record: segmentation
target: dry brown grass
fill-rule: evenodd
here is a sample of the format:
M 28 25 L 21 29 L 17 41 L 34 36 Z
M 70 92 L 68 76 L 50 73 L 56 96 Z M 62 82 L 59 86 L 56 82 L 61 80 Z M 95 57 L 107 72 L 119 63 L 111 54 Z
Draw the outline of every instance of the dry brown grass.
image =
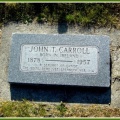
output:
M 0 104 L 0 117 L 120 117 L 120 108 L 113 108 L 107 105 L 86 105 L 76 104 L 60 103 L 37 103 L 24 100 L 22 101 L 1 101 Z

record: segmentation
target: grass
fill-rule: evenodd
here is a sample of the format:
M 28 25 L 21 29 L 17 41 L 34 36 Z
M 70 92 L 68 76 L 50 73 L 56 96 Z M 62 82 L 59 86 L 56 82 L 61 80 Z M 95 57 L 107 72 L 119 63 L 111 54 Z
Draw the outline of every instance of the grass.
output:
M 64 103 L 62 101 L 59 106 L 58 104 L 57 107 L 58 112 L 59 110 L 60 116 L 60 117 L 65 115 L 65 113 L 67 110 L 67 109 Z
M 120 117 L 120 108 L 113 108 L 109 106 L 103 105 L 86 105 L 74 104 L 62 103 L 64 102 L 54 104 L 52 103 L 37 103 L 30 101 L 24 100 L 22 101 L 1 101 L 0 104 L 0 117 Z
M 119 29 L 120 27 L 120 3 L 0 3 L 0 26 L 1 26 L 12 21 L 17 22 L 21 22 L 25 24 L 27 24 L 33 22 L 36 17 L 37 19 L 36 21 L 39 23 L 47 23 L 45 22 L 52 24 L 60 23 L 64 23 L 64 22 L 71 25 L 78 25 L 82 27 L 96 27 L 94 26 L 103 27 L 114 27 Z

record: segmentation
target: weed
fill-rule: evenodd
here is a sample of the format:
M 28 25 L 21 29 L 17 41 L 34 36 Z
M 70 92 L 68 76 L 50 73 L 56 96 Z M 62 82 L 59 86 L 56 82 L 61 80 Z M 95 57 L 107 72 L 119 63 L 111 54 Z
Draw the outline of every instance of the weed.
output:
M 60 117 L 64 116 L 65 113 L 67 109 L 64 103 L 62 102 L 61 101 L 60 105 L 57 106 L 57 110 L 60 112 Z
M 74 23 L 75 18 L 74 15 L 70 14 L 69 14 L 67 15 L 66 16 L 66 22 L 67 20 L 69 24 Z
M 40 13 L 38 16 L 37 20 L 39 23 L 43 23 L 47 21 L 47 15 L 43 14 L 45 13 Z

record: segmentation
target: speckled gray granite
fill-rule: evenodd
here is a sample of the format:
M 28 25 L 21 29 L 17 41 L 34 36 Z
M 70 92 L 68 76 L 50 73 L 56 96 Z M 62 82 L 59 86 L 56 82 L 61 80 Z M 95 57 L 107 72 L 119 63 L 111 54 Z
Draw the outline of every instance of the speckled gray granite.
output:
M 110 63 L 109 44 L 110 40 L 108 36 L 90 35 L 55 35 L 45 34 L 47 35 L 41 34 L 13 34 L 12 39 L 11 51 L 9 61 L 10 61 L 9 66 L 8 73 L 8 81 L 11 83 L 26 83 L 37 84 L 58 85 L 68 85 L 83 86 L 104 87 L 109 87 L 110 85 Z M 59 54 L 57 57 L 53 55 L 54 53 L 58 55 Z M 75 58 L 72 56 L 74 55 L 78 56 Z M 22 47 L 24 46 L 24 50 L 20 47 Z M 38 55 L 42 53 L 42 56 Z M 21 71 L 21 66 L 23 67 L 22 70 Z M 65 72 L 64 69 L 68 69 Z M 46 70 L 46 69 L 51 69 L 47 71 Z M 63 57 L 66 55 L 67 55 L 67 57 Z M 33 60 L 31 62 L 31 59 L 35 59 Z M 56 64 L 57 68 L 53 66 L 55 66 Z M 53 50 L 53 46 L 54 44 L 54 48 Z M 44 58 L 43 54 L 45 54 Z M 61 55 L 65 55 L 63 56 L 61 57 Z M 25 68 L 24 67 L 27 67 L 27 69 Z M 45 50 L 48 49 L 48 51 Z M 49 56 L 46 55 L 49 54 Z M 20 55 L 23 54 L 25 55 Z M 49 65 L 50 67 L 47 66 Z M 76 67 L 71 67 L 74 66 Z

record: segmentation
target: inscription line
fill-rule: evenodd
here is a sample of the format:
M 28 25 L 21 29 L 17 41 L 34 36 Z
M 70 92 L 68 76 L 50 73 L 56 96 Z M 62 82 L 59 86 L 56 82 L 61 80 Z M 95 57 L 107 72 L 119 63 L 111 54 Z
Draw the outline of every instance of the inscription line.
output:
M 60 60 L 45 60 L 48 61 L 53 61 L 64 62 L 72 62 L 74 61 L 70 61 Z

